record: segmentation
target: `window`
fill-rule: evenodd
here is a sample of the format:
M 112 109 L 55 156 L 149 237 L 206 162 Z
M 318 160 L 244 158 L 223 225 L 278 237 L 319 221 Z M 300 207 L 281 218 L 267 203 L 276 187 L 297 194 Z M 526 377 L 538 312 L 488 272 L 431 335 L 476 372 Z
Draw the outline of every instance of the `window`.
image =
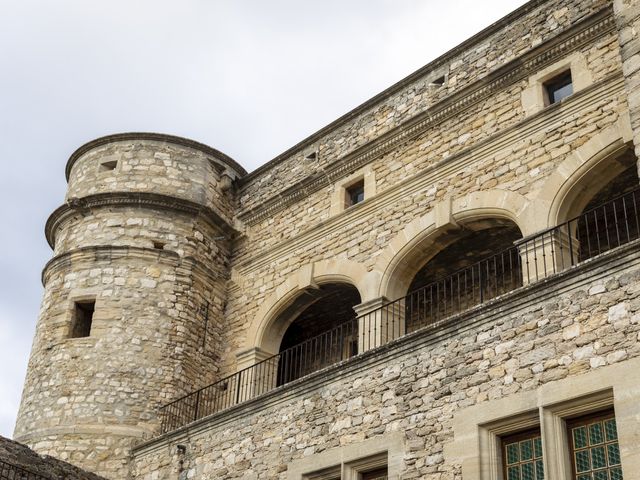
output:
M 388 476 L 388 471 L 386 467 L 378 468 L 378 469 L 367 472 L 363 472 L 361 475 L 362 480 L 387 480 Z
M 118 164 L 118 160 L 104 160 L 100 162 L 99 167 L 99 172 L 106 172 L 115 170 Z
M 404 461 L 405 436 L 404 432 L 389 432 L 389 433 L 363 441 L 326 450 L 322 452 L 295 460 L 289 464 L 287 472 L 287 480 L 384 480 L 401 478 Z
M 620 455 L 616 423 L 613 411 L 609 410 L 598 414 L 584 416 L 567 422 L 569 444 L 573 476 L 574 480 L 623 480 L 622 471 L 620 463 Z
M 588 67 L 586 57 L 580 51 L 575 53 L 556 62 L 531 75 L 528 80 L 528 85 L 521 93 L 521 102 L 526 116 L 534 115 L 542 111 L 547 107 L 583 90 L 593 84 L 592 73 Z
M 365 197 L 364 178 L 352 185 L 346 189 L 346 205 L 347 207 L 355 205 L 362 202 Z
M 91 329 L 95 307 L 95 300 L 88 300 L 86 301 L 79 301 L 75 302 L 71 333 L 70 337 L 73 338 L 89 337 Z
M 573 85 L 571 71 L 567 70 L 559 75 L 544 83 L 544 86 L 547 98 L 548 105 L 550 105 L 559 102 L 573 93 Z
M 501 438 L 501 443 L 502 447 L 501 451 L 503 463 L 503 478 L 506 480 L 544 480 L 544 472 L 541 434 L 539 429 L 534 429 L 522 433 Z

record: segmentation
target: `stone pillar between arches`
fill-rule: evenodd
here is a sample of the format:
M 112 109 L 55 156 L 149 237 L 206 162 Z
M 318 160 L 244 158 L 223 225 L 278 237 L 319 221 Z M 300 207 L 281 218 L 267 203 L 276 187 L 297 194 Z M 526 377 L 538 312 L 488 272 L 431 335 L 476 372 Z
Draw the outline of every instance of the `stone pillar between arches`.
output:
M 403 299 L 390 303 L 386 297 L 382 296 L 355 306 L 354 309 L 358 317 L 358 354 L 385 344 L 392 340 L 402 336 L 405 332 L 405 307 Z

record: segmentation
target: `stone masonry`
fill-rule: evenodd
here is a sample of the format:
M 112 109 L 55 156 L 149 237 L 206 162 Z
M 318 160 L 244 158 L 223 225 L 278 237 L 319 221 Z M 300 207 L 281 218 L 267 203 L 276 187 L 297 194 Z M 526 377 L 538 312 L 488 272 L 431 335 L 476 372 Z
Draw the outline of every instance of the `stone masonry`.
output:
M 538 260 L 517 270 L 519 276 L 540 268 L 544 281 L 518 278 L 507 293 L 414 332 L 411 327 L 371 344 L 356 336 L 349 339 L 358 354 L 283 385 L 274 382 L 248 399 L 239 397 L 209 416 L 196 416 L 163 433 L 163 406 L 215 382 L 227 390 L 226 378 L 279 354 L 287 329 L 326 291 L 339 292 L 341 284 L 357 289 L 361 304 L 335 306 L 381 323 L 377 308 L 465 265 L 516 241 L 522 254 L 558 255 L 548 246 L 521 247 L 530 239 L 582 214 L 594 199 L 606 201 L 639 185 L 632 167 L 640 156 L 638 0 L 533 0 L 251 173 L 216 149 L 176 136 L 131 132 L 100 138 L 80 147 L 67 162 L 68 189 L 64 204 L 50 216 L 45 231 L 54 256 L 43 270 L 44 295 L 14 437 L 35 449 L 111 479 L 360 479 L 351 469 L 384 452 L 389 479 L 501 480 L 500 443 L 505 435 L 539 427 L 543 440 L 546 478 L 568 480 L 572 477 L 561 426 L 580 415 L 613 408 L 619 432 L 621 465 L 625 480 L 640 480 L 640 383 L 640 241 L 636 238 L 567 269 L 551 272 Z M 556 103 L 549 102 L 549 85 L 570 72 L 572 93 Z M 73 334 L 87 303 L 93 308 L 89 335 Z M 304 316 L 314 334 L 330 323 L 329 319 Z M 361 184 L 364 200 L 351 206 L 348 193 Z M 624 203 L 624 216 L 636 208 Z

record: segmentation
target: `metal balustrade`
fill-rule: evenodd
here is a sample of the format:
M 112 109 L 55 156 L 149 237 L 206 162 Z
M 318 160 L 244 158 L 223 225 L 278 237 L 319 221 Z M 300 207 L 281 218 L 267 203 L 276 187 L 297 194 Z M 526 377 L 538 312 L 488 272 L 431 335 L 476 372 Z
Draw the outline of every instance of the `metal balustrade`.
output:
M 161 410 L 163 434 L 196 420 L 249 400 L 299 378 L 417 330 L 430 326 L 517 289 L 563 271 L 583 261 L 640 238 L 640 221 L 638 207 L 640 188 L 590 210 L 567 222 L 519 241 L 513 247 L 466 267 L 380 307 L 236 373 L 163 406 Z

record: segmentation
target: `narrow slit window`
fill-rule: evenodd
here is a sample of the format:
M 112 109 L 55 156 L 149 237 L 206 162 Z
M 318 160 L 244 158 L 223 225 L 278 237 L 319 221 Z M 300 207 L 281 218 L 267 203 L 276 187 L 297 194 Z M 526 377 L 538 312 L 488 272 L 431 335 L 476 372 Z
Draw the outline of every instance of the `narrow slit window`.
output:
M 539 429 L 535 429 L 506 437 L 501 438 L 503 467 L 503 478 L 506 480 L 544 480 L 544 473 L 541 435 Z
M 71 334 L 71 338 L 79 338 L 91 336 L 90 335 L 95 307 L 95 301 L 82 301 L 80 302 L 75 302 L 74 312 L 74 316 Z
M 349 207 L 357 204 L 362 202 L 365 198 L 364 187 L 364 180 L 361 180 L 346 189 L 346 206 Z
M 568 436 L 571 455 L 571 460 L 574 480 L 623 480 L 620 462 L 620 454 L 616 423 L 613 411 L 606 411 L 572 420 L 567 422 Z
M 571 71 L 568 70 L 553 78 L 544 84 L 548 102 L 549 105 L 559 102 L 573 93 L 573 85 Z

